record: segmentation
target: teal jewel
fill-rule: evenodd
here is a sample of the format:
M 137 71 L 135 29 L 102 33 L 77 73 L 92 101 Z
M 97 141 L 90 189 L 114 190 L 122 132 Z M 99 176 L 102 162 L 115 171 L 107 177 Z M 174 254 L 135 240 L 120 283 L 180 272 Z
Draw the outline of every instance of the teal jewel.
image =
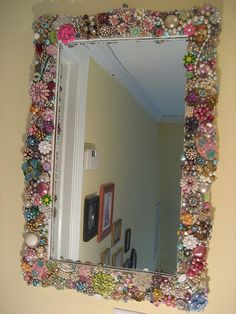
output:
M 207 152 L 207 156 L 209 160 L 212 160 L 216 158 L 216 154 L 215 150 L 211 150 Z
M 192 24 L 196 26 L 198 26 L 202 24 L 203 23 L 202 20 L 198 19 L 197 20 L 193 20 Z
M 177 248 L 178 250 L 182 250 L 183 246 L 182 243 L 179 243 L 177 246 Z
M 35 286 L 39 286 L 40 285 L 40 281 L 37 279 L 33 279 L 32 283 L 34 287 Z
M 44 42 L 46 46 L 49 46 L 50 44 L 51 43 L 49 39 L 46 39 Z
M 29 182 L 29 181 L 33 180 L 36 181 L 39 177 L 41 174 L 40 163 L 39 161 L 35 159 L 32 159 L 27 161 L 22 165 L 22 169 L 25 176 L 25 181 Z
M 24 214 L 24 216 L 27 222 L 28 221 L 34 220 L 38 217 L 39 213 L 39 210 L 37 206 L 32 206 L 32 207 L 25 209 Z
M 36 138 L 32 136 L 28 136 L 26 142 L 29 146 L 33 146 L 37 144 L 37 142 Z
M 40 238 L 40 242 L 39 240 L 40 245 L 46 245 L 46 241 L 45 238 Z
M 162 26 L 162 22 L 159 20 L 157 20 L 156 25 L 158 27 Z
M 43 260 L 39 259 L 37 262 L 37 264 L 39 267 L 43 267 L 44 265 L 44 264 Z
M 164 36 L 169 37 L 169 33 L 170 32 L 166 31 L 164 32 Z
M 206 90 L 202 89 L 201 89 L 200 88 L 198 92 L 200 97 L 206 97 L 206 93 L 207 95 Z
M 206 160 L 202 157 L 198 157 L 197 160 L 197 164 L 202 165 L 206 164 Z
M 52 141 L 52 135 L 51 134 L 47 134 L 45 137 L 45 141 L 50 142 Z

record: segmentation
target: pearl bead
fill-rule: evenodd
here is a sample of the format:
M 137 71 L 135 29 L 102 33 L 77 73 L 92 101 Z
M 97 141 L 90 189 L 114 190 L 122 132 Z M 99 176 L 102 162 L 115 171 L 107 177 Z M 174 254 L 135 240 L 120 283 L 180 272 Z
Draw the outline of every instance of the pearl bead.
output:
M 206 183 L 201 183 L 199 189 L 200 187 L 200 191 L 203 193 L 204 193 L 208 192 L 210 188 L 210 184 Z
M 179 23 L 179 20 L 177 16 L 173 15 L 168 15 L 170 16 L 167 16 L 165 20 L 165 24 L 167 28 L 172 29 L 177 27 Z
M 186 282 L 187 276 L 184 274 L 183 274 L 179 276 L 178 281 L 179 283 L 183 283 L 185 280 Z
M 39 243 L 39 239 L 37 234 L 32 232 L 33 233 L 28 233 L 25 238 L 25 243 L 26 241 L 27 246 L 32 247 L 38 246 L 36 245 Z
M 35 33 L 34 36 L 35 40 L 38 40 L 40 38 L 40 34 L 39 33 Z

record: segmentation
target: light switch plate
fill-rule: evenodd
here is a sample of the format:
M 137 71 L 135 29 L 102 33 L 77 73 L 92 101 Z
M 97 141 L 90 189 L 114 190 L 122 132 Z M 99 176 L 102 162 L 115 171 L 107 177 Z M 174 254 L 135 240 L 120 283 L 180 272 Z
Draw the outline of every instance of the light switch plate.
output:
M 147 313 L 133 311 L 129 311 L 124 309 L 115 308 L 113 311 L 113 314 L 145 314 Z

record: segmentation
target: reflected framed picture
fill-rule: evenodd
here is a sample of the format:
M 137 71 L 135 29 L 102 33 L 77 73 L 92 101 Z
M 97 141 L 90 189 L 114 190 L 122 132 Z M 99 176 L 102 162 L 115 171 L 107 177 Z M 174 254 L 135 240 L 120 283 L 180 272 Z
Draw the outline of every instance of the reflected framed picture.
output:
M 83 234 L 83 241 L 87 242 L 97 235 L 98 231 L 98 223 L 99 203 L 99 196 L 94 194 L 86 197 L 84 203 L 84 215 Z
M 118 241 L 119 243 L 119 241 L 121 237 L 122 221 L 120 218 L 119 220 L 118 220 L 114 223 L 112 225 L 112 233 L 111 242 L 111 246 L 114 246 Z
M 110 248 L 107 248 L 106 250 L 101 253 L 101 263 L 104 265 L 110 265 Z
M 128 230 L 127 228 L 125 232 L 124 247 L 124 253 L 126 253 L 130 250 L 131 236 L 131 230 L 129 227 Z
M 112 266 L 121 267 L 123 267 L 123 248 L 120 248 L 119 250 L 112 255 Z
M 110 234 L 112 226 L 113 212 L 114 200 L 114 196 L 115 184 L 113 183 L 107 183 L 109 184 L 104 184 L 100 186 L 100 191 L 99 210 L 98 227 L 98 231 L 97 242 L 99 242 L 105 238 L 106 236 Z

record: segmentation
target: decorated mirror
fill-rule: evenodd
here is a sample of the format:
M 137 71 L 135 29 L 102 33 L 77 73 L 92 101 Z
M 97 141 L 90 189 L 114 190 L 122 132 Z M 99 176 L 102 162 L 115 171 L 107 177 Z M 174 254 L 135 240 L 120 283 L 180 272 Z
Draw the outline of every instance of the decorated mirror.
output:
M 24 206 L 25 227 L 22 263 L 22 269 L 25 281 L 35 286 L 54 286 L 59 289 L 74 289 L 79 292 L 119 300 L 148 300 L 155 305 L 165 303 L 183 310 L 202 310 L 207 303 L 208 284 L 206 262 L 212 224 L 210 198 L 210 187 L 214 180 L 217 162 L 214 116 L 218 95 L 216 71 L 216 48 L 220 31 L 220 16 L 218 11 L 210 6 L 188 10 L 165 12 L 125 8 L 89 16 L 41 16 L 33 23 L 35 56 L 35 66 L 30 88 L 31 106 L 31 120 L 27 132 L 23 169 L 26 184 Z

